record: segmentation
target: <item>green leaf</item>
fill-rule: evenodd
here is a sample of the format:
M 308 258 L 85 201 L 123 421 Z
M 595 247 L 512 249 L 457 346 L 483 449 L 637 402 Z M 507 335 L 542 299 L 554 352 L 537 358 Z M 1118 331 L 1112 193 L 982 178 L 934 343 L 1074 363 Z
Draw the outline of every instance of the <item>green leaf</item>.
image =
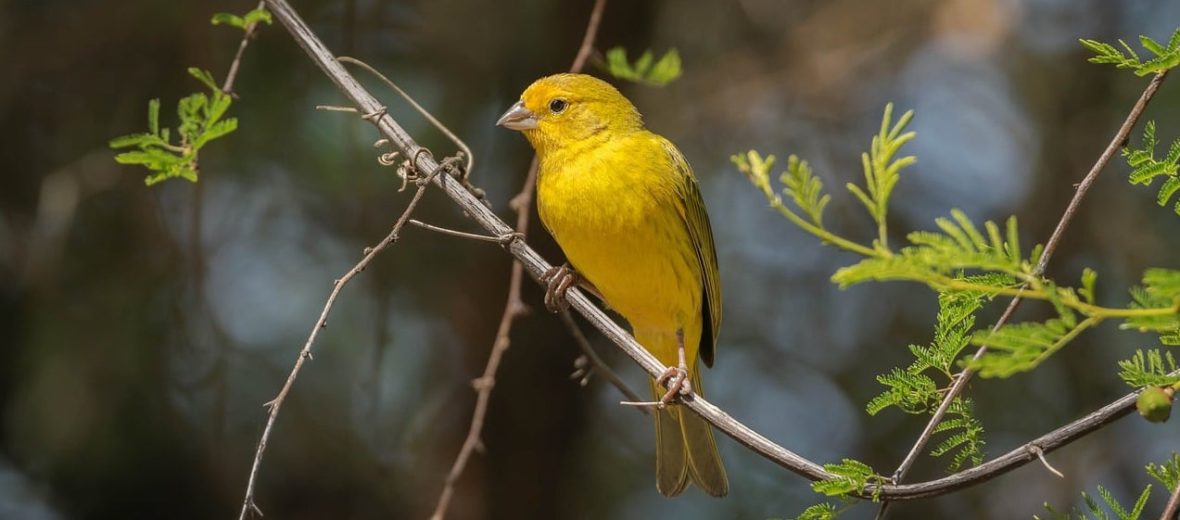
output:
M 952 459 L 946 470 L 952 473 L 958 471 L 968 460 L 972 466 L 979 465 L 983 460 L 984 455 L 982 448 L 986 444 L 982 437 L 984 431 L 982 425 L 974 415 L 973 401 L 957 397 L 952 402 L 944 419 L 933 430 L 934 434 L 954 432 L 941 441 L 931 452 L 931 456 L 938 457 L 953 453 Z
M 211 20 L 211 25 L 229 25 L 244 30 L 248 30 L 251 25 L 258 23 L 272 24 L 272 17 L 270 12 L 264 8 L 257 8 L 248 12 L 241 16 L 223 12 L 215 13 Z
M 810 506 L 804 510 L 801 514 L 794 518 L 796 520 L 834 520 L 839 516 L 840 512 L 835 505 L 828 503 L 823 503 Z
M 605 68 L 608 73 L 616 78 L 658 87 L 664 86 L 679 78 L 682 74 L 681 59 L 676 49 L 670 49 L 657 61 L 653 63 L 654 55 L 651 50 L 645 51 L 633 64 L 628 61 L 625 49 L 620 46 L 607 50 Z
M 870 482 L 878 485 L 883 484 L 888 480 L 876 474 L 871 467 L 861 462 L 851 459 L 844 459 L 838 464 L 825 464 L 824 469 L 829 472 L 835 474 L 837 478 L 812 482 L 812 490 L 830 496 L 843 496 L 851 493 L 863 491 Z M 878 497 L 874 495 L 874 502 Z
M 1180 456 L 1173 452 L 1169 460 L 1163 464 L 1157 465 L 1153 463 L 1149 463 L 1146 467 L 1147 473 L 1157 480 L 1163 485 L 1165 489 L 1174 490 L 1180 483 Z
M 205 70 L 195 67 L 189 67 L 187 71 L 189 75 L 195 78 L 203 84 L 213 91 L 220 91 L 220 89 L 216 83 L 211 73 Z
M 1132 301 L 1130 307 L 1134 309 L 1169 308 L 1180 309 L 1180 270 L 1152 268 L 1145 271 L 1141 287 L 1131 288 Z M 1143 332 L 1155 332 L 1161 334 L 1161 342 L 1167 345 L 1180 345 L 1180 314 L 1173 313 L 1165 315 L 1129 317 L 1119 328 L 1137 330 Z
M 230 13 L 218 12 L 213 15 L 211 21 L 211 25 L 221 25 L 223 24 L 244 29 L 246 24 L 243 18 L 239 16 Z
M 1033 369 L 1083 331 L 1102 321 L 1094 317 L 1078 322 L 1073 311 L 1055 301 L 1059 317 L 1042 322 L 1030 322 L 1014 324 L 1006 324 L 998 329 L 977 332 L 970 341 L 977 346 L 986 346 L 990 350 L 981 357 L 968 364 L 978 370 L 981 376 L 1006 378 L 1016 373 Z M 1059 294 L 1055 287 L 1051 287 L 1048 294 Z
M 823 227 L 822 222 L 822 214 L 830 199 L 830 195 L 824 194 L 822 182 L 818 177 L 814 176 L 807 162 L 800 160 L 796 155 L 789 155 L 788 160 L 788 168 L 779 179 L 785 186 L 783 193 L 790 197 L 799 209 L 809 216 L 812 222 L 819 227 Z M 773 157 L 769 157 L 772 162 Z
M 1031 269 L 1028 265 L 1036 262 L 1031 256 L 1028 260 L 1020 259 L 1019 241 L 1015 217 L 1009 219 L 1006 240 L 999 236 L 999 227 L 993 222 L 984 223 L 989 236 L 986 240 L 961 211 L 952 209 L 951 219 L 941 218 L 935 221 L 941 232 L 917 231 L 906 236 L 911 245 L 892 256 L 867 258 L 856 264 L 838 269 L 831 279 L 842 287 L 869 281 L 907 280 L 930 284 L 937 289 L 943 289 L 940 281 L 962 270 L 993 272 L 1013 276 L 1027 274 Z
M 1137 350 L 1132 358 L 1118 362 L 1120 370 L 1119 377 L 1130 386 L 1137 389 L 1149 386 L 1165 387 L 1180 382 L 1180 374 L 1176 374 L 1177 366 L 1172 354 L 1158 349 L 1147 350 Z
M 1088 267 L 1084 268 L 1081 280 L 1082 286 L 1078 291 L 1078 292 L 1088 304 L 1095 304 L 1095 288 L 1097 273 Z

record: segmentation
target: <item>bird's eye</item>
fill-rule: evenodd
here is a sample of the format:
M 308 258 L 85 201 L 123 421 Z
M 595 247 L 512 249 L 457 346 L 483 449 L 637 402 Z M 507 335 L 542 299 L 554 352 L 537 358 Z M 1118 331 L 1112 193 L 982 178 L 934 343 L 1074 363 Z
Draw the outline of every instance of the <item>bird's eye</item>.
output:
M 563 111 L 568 105 L 567 101 L 560 99 L 553 99 L 549 104 L 549 108 L 552 113 L 559 113 Z

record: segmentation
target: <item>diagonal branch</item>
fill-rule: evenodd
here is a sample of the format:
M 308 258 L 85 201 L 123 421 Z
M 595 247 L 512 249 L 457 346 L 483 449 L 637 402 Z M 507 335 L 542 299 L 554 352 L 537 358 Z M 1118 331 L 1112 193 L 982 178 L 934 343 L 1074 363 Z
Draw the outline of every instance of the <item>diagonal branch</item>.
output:
M 1138 392 L 1132 392 L 1093 412 L 990 461 L 947 477 L 917 484 L 868 486 L 857 495 L 870 499 L 875 493 L 880 499 L 905 500 L 936 496 L 989 480 L 1038 458 L 1035 452 L 1049 453 L 1105 426 L 1131 412 L 1134 408 Z M 793 472 L 812 480 L 832 479 L 836 476 L 818 465 L 776 444 L 738 421 L 716 406 L 695 395 L 684 398 L 682 404 L 712 424 L 724 433 L 763 457 Z M 285 0 L 266 0 L 275 15 L 318 67 L 364 112 L 374 113 L 381 104 L 348 74 L 318 38 Z M 628 333 L 615 323 L 580 290 L 573 287 L 567 297 L 572 306 L 654 378 L 667 369 L 637 343 Z M 429 180 L 490 234 L 502 237 L 515 231 L 492 212 L 450 175 L 437 175 Z M 428 154 L 415 153 L 423 149 L 387 114 L 369 119 L 393 145 L 412 157 L 419 171 L 435 171 L 439 164 Z M 552 266 L 518 237 L 505 246 L 525 271 L 536 279 Z
M 1162 83 L 1167 71 L 1155 75 L 1149 83 L 1112 139 L 1081 182 L 1077 186 L 1075 192 L 1047 242 L 1039 261 L 1033 272 L 1034 277 L 1043 274 L 1050 260 L 1089 189 L 1110 160 L 1127 139 L 1131 130 Z M 959 396 L 975 373 L 975 369 L 967 368 L 957 375 L 953 384 L 902 462 L 892 476 L 892 483 L 899 483 L 904 477 L 932 437 L 935 428 L 942 420 L 954 399 Z M 1021 296 L 1015 296 L 991 330 L 995 332 L 1009 320 L 1022 301 Z M 972 357 L 972 361 L 976 361 L 988 351 L 984 345 L 978 349 Z M 877 520 L 884 518 L 888 502 L 884 502 L 876 515 Z

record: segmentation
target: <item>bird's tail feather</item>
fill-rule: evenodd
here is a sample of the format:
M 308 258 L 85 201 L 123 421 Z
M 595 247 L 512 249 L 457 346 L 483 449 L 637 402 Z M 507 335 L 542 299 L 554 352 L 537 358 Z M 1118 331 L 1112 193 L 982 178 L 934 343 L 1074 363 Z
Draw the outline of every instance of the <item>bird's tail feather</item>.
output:
M 696 414 L 680 406 L 673 405 L 660 410 L 655 410 L 657 469 L 657 487 L 660 493 L 669 497 L 678 495 L 684 490 L 690 480 L 708 495 L 719 497 L 728 494 L 728 480 L 715 441 L 711 425 Z M 694 370 L 690 376 L 694 390 L 699 394 L 702 390 L 699 374 Z M 651 387 L 656 400 L 663 396 L 664 390 L 652 380 Z

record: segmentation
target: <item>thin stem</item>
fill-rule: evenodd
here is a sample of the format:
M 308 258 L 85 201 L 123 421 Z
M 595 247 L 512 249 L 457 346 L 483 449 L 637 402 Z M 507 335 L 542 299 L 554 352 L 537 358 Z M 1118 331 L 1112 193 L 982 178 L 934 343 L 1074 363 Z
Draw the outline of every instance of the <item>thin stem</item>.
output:
M 364 270 L 381 251 L 398 240 L 402 229 L 417 206 L 429 184 L 422 183 L 387 236 L 375 246 L 367 249 L 361 260 L 339 279 L 335 281 L 319 317 L 315 323 L 286 381 L 275 398 L 266 404 L 268 411 L 268 418 L 257 447 L 240 513 L 239 520 L 244 520 L 254 513 L 262 514 L 254 500 L 255 486 L 263 455 L 278 415 L 282 406 L 305 362 L 311 358 L 311 350 L 320 330 L 326 327 L 328 316 L 338 296 L 345 285 Z
M 804 230 L 812 234 L 824 242 L 867 257 L 880 258 L 892 256 L 886 251 L 867 247 L 839 236 L 823 228 L 808 222 L 785 205 L 776 195 L 771 201 L 773 207 L 791 221 Z
M 253 21 L 245 29 L 244 34 L 234 58 L 231 63 L 221 90 L 227 94 L 236 97 L 233 91 L 234 84 L 236 80 L 245 51 L 249 43 L 253 39 L 258 27 L 258 21 Z M 266 0 L 261 0 L 255 9 L 261 9 L 265 8 Z
M 1162 520 L 1174 520 L 1177 518 L 1177 514 L 1180 509 L 1180 484 L 1178 484 L 1172 493 L 1160 518 Z
M 1161 85 L 1166 75 L 1166 71 L 1155 75 L 1145 88 L 1116 133 L 1102 153 L 1076 188 L 1074 194 L 1058 222 L 1046 245 L 1033 274 L 1039 276 L 1044 273 L 1050 259 L 1055 252 L 1066 230 L 1073 219 L 1083 199 L 1103 169 L 1129 136 L 1130 132 Z M 961 372 L 933 415 L 893 475 L 893 483 L 899 483 L 912 466 L 920 452 L 925 448 L 932 436 L 934 429 L 942 420 L 952 401 L 961 394 L 967 383 L 975 373 L 975 369 L 967 368 Z M 992 329 L 994 333 L 1009 319 L 1021 302 L 1022 296 L 1016 295 Z M 972 357 L 972 361 L 979 360 L 987 351 L 987 347 L 980 347 Z M 877 517 L 883 518 L 888 502 L 884 502 Z

